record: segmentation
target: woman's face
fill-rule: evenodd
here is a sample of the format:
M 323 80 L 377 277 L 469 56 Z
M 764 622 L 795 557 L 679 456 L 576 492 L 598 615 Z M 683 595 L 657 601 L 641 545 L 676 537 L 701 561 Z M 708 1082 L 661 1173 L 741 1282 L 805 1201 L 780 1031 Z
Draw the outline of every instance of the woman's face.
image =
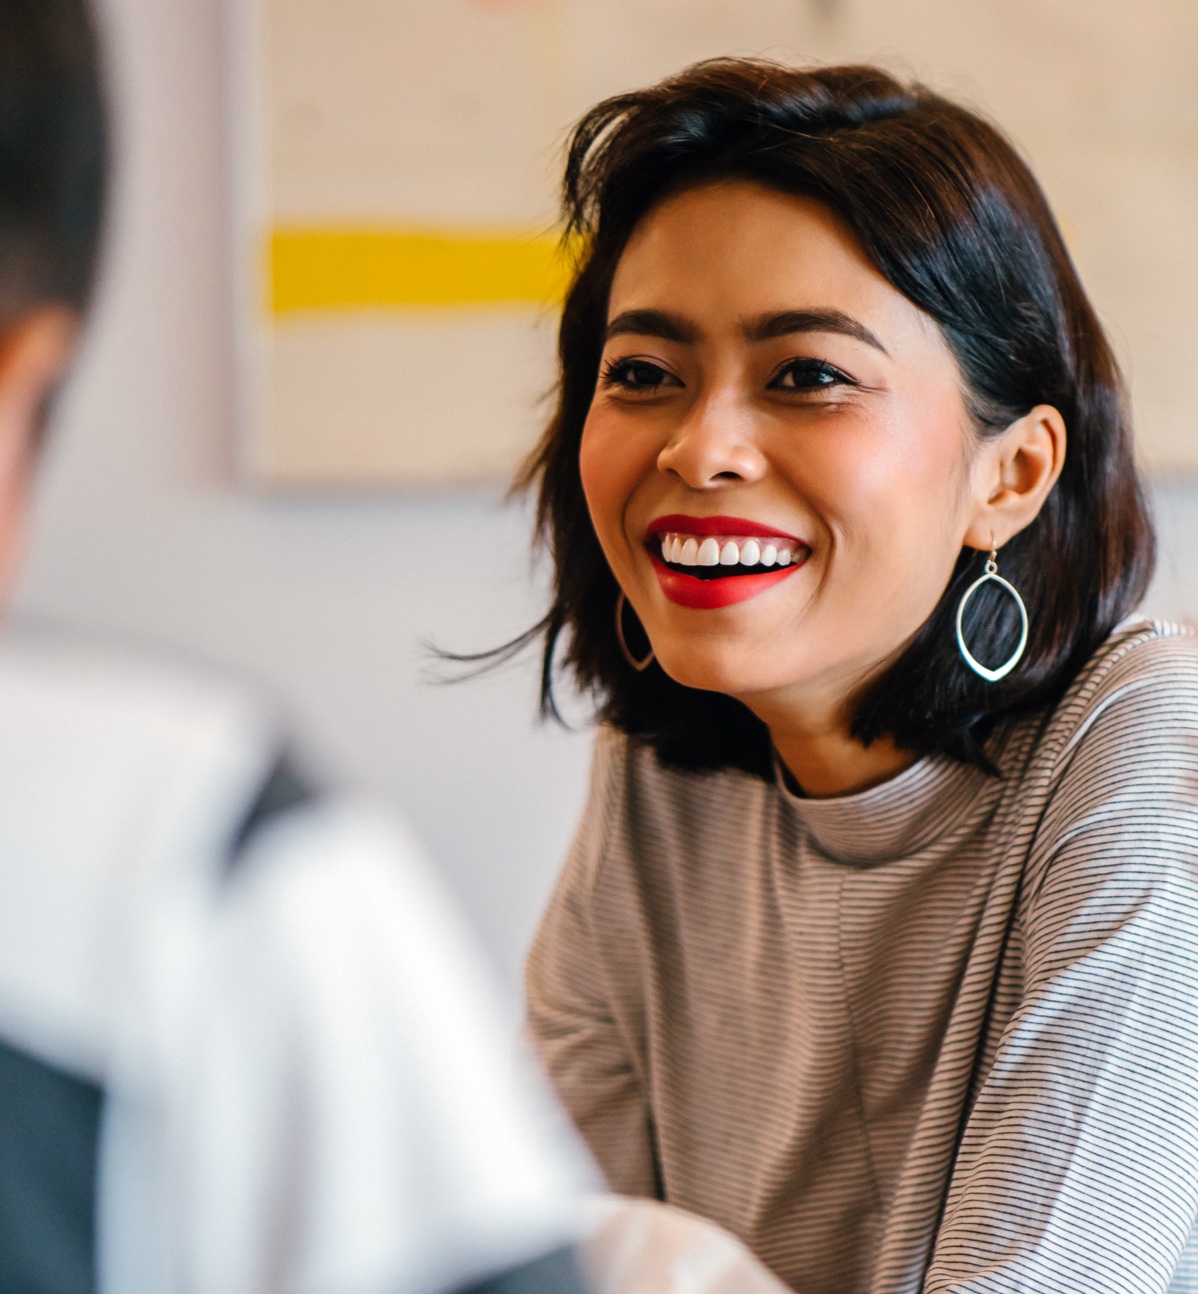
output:
M 661 203 L 638 226 L 619 263 L 612 285 L 603 365 L 581 443 L 581 476 L 593 523 L 612 570 L 633 605 L 666 672 L 684 685 L 730 693 L 761 712 L 777 704 L 840 706 L 859 685 L 889 662 L 930 614 L 946 586 L 975 509 L 974 448 L 957 364 L 937 325 L 879 275 L 841 222 L 818 203 L 736 180 L 687 190 Z

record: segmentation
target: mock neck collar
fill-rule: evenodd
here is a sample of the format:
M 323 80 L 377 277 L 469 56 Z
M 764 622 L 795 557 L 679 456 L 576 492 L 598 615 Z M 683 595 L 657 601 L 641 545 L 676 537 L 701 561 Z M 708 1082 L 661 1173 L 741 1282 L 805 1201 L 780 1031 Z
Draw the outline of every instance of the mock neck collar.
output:
M 978 769 L 942 755 L 929 755 L 894 777 L 868 790 L 843 796 L 809 799 L 790 790 L 781 761 L 775 752 L 775 780 L 780 793 L 804 823 L 816 846 L 834 860 L 862 867 L 910 856 L 930 845 L 953 829 L 991 784 L 997 789 L 999 782 Z

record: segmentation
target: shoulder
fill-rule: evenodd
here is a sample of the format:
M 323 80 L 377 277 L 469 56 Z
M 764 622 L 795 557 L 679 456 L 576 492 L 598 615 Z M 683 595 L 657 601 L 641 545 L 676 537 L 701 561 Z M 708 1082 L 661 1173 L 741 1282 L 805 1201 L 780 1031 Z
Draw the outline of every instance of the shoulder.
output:
M 1041 758 L 1060 770 L 1072 760 L 1081 745 L 1120 743 L 1124 759 L 1161 751 L 1179 743 L 1187 746 L 1198 739 L 1198 639 L 1191 629 L 1165 622 L 1138 618 L 1119 625 L 1088 662 L 1049 719 L 1039 744 Z
M 1146 903 L 1148 893 L 1192 892 L 1198 855 L 1198 643 L 1187 630 L 1157 622 L 1141 620 L 1120 626 L 1092 659 L 1049 720 L 1020 793 L 1033 825 L 1028 894 L 1052 899 L 1042 907 L 1075 914 L 1078 903 L 1111 899 L 1114 894 L 1134 895 Z
M 29 1047 L 44 1058 L 85 1073 L 100 1073 L 111 1045 L 114 1019 L 112 988 L 146 951 L 159 903 L 204 892 L 197 886 L 163 884 L 182 876 L 206 882 L 224 864 L 226 850 L 276 755 L 282 731 L 270 706 L 260 703 L 253 691 L 215 672 L 179 667 L 148 653 L 81 644 L 58 634 L 6 629 L 0 637 L 0 781 L 6 809 L 0 819 L 0 903 L 4 938 L 0 942 L 0 1029 L 7 1042 Z
M 178 663 L 155 652 L 79 643 L 66 636 L 6 631 L 0 638 L 0 779 L 9 808 L 0 827 L 0 857 L 51 868 L 66 884 L 68 875 L 97 875 L 110 868 L 125 875 L 149 863 L 129 861 L 147 850 L 158 858 L 190 856 L 202 838 L 214 857 L 220 835 L 230 841 L 285 744 L 286 726 L 274 705 L 245 683 L 215 668 Z M 47 806 L 70 804 L 70 815 L 47 812 Z M 9 869 L 0 866 L 0 886 Z
M 121 766 L 164 770 L 196 762 L 202 750 L 231 763 L 242 753 L 276 745 L 283 725 L 275 707 L 254 688 L 219 669 L 197 663 L 179 663 L 154 651 L 81 643 L 65 635 L 6 629 L 0 637 L 0 774 L 31 773 L 31 758 L 40 772 L 63 779 L 75 774 L 111 779 Z M 5 747 L 12 742 L 24 747 L 25 759 L 18 762 Z

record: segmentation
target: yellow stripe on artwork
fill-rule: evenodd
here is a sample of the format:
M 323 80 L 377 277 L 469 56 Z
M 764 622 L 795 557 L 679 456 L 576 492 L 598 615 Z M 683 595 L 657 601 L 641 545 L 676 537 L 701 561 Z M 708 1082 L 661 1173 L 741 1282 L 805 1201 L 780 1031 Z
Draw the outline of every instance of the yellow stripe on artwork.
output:
M 269 298 L 272 314 L 432 307 L 541 306 L 560 303 L 570 280 L 571 262 L 554 235 L 398 228 L 276 227 L 269 238 Z

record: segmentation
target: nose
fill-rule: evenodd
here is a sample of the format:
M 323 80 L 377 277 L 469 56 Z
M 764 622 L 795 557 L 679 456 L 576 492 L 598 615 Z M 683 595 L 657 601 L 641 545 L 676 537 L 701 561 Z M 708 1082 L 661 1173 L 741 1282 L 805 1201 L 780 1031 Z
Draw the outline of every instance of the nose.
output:
M 733 393 L 714 392 L 692 404 L 685 418 L 676 428 L 656 460 L 659 471 L 675 477 L 694 490 L 707 490 L 734 483 L 750 483 L 761 478 L 766 468 L 765 460 L 756 443 L 753 415 Z

